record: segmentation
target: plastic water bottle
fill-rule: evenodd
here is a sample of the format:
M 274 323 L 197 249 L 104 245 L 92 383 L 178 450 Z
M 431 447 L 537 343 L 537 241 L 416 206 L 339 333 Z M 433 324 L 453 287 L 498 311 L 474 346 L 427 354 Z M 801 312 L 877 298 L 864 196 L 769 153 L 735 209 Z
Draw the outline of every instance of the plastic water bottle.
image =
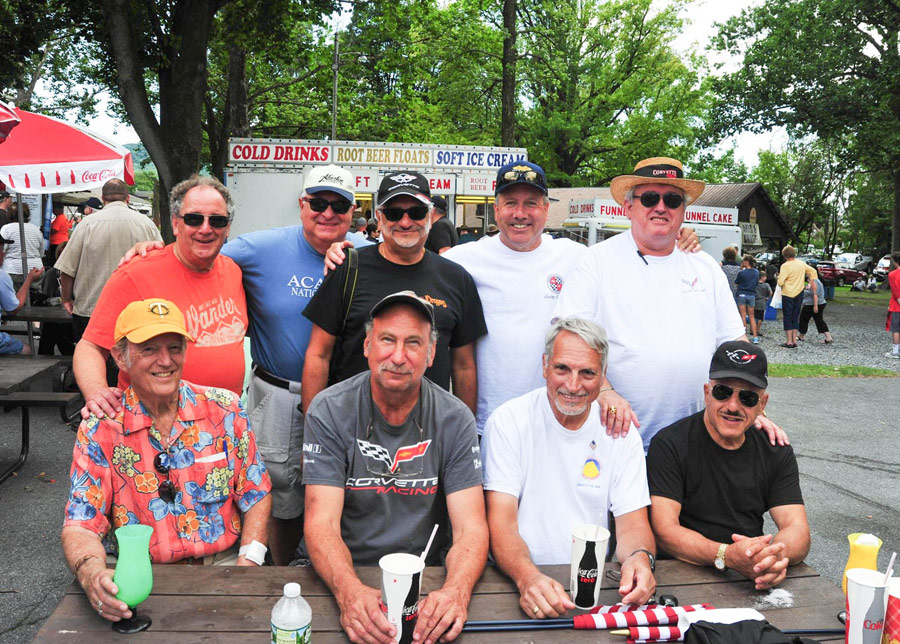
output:
M 309 644 L 311 640 L 311 609 L 307 601 L 301 597 L 301 586 L 296 583 L 288 583 L 284 585 L 283 596 L 273 607 L 271 615 L 271 643 L 276 644 Z

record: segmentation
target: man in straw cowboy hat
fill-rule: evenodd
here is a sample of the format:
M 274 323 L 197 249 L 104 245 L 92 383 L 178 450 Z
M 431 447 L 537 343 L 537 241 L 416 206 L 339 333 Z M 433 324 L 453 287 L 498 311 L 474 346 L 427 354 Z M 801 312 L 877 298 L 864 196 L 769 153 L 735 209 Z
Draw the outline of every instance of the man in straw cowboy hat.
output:
M 608 332 L 610 347 L 607 381 L 631 404 L 646 450 L 653 435 L 662 428 L 701 409 L 708 366 L 716 347 L 727 340 L 747 339 L 728 284 L 717 261 L 704 252 L 689 254 L 674 251 L 678 232 L 683 222 L 686 205 L 696 200 L 704 190 L 705 182 L 685 178 L 680 160 L 658 156 L 638 162 L 633 174 L 614 177 L 610 186 L 612 197 L 620 204 L 631 223 L 631 229 L 590 248 L 570 274 L 554 312 L 554 317 L 581 317 L 598 323 Z M 777 429 L 770 421 L 760 418 L 772 437 Z M 609 418 L 620 412 L 612 406 L 607 411 Z

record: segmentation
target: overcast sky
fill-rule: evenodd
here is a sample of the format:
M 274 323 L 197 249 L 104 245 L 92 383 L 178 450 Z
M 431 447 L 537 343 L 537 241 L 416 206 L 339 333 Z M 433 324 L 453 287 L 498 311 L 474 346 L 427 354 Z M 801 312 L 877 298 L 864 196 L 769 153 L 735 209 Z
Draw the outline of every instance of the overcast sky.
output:
M 673 42 L 676 50 L 684 52 L 694 45 L 698 51 L 703 52 L 711 35 L 715 33 L 714 23 L 724 22 L 730 17 L 739 13 L 743 8 L 759 4 L 761 0 L 694 0 L 684 14 L 687 23 L 684 32 Z M 755 166 L 758 158 L 757 152 L 761 149 L 780 148 L 786 143 L 787 138 L 783 131 L 758 135 L 747 133 L 733 137 L 723 142 L 720 148 L 724 150 L 730 147 L 733 143 L 737 145 L 736 154 L 739 160 L 743 160 L 749 166 Z M 89 127 L 121 144 L 138 142 L 139 138 L 132 127 L 114 121 L 105 114 L 105 106 L 100 106 L 101 115 L 91 121 Z

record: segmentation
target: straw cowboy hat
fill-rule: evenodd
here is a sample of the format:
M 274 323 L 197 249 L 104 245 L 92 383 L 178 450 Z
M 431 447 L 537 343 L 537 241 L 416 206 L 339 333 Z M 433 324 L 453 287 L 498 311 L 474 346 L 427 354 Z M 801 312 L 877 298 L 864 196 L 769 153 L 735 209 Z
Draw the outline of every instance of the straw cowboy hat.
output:
M 611 181 L 610 188 L 613 199 L 620 204 L 624 206 L 625 196 L 628 191 L 641 184 L 661 184 L 675 186 L 685 192 L 687 205 L 693 202 L 704 192 L 705 185 L 704 181 L 685 179 L 681 162 L 675 159 L 666 157 L 655 157 L 640 161 L 635 167 L 633 175 L 620 175 Z

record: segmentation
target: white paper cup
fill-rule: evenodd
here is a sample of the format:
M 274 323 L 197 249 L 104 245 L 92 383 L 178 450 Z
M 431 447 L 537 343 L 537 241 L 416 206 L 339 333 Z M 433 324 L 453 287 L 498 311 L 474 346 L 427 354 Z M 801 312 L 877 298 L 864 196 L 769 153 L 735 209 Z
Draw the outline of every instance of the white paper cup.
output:
M 610 533 L 606 528 L 593 524 L 576 524 L 572 530 L 572 555 L 570 573 L 570 591 L 572 600 L 578 608 L 589 609 L 598 605 L 601 580 Z
M 421 574 L 425 566 L 424 562 L 419 556 L 403 553 L 394 553 L 383 556 L 379 561 L 382 572 L 382 591 L 381 608 L 392 625 L 396 627 L 397 631 L 394 641 L 400 644 L 411 644 L 418 613 L 418 603 L 421 587 Z
M 882 644 L 900 644 L 900 579 L 894 578 L 889 582 L 888 589 L 888 597 L 882 637 Z
M 846 644 L 881 644 L 881 640 L 887 600 L 886 585 L 884 581 L 885 574 L 874 570 L 859 568 L 854 568 L 847 571 L 847 597 Z

